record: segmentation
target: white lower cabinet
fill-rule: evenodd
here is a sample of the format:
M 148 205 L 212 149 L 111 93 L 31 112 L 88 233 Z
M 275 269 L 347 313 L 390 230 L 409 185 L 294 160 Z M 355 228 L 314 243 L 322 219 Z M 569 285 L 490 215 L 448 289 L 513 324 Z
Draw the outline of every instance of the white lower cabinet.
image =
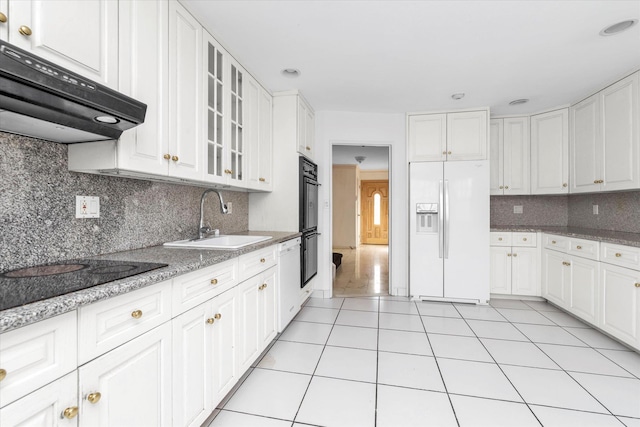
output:
M 640 271 L 602 263 L 599 295 L 601 299 L 601 309 L 599 319 L 599 327 L 613 336 L 636 348 L 640 348 Z
M 79 368 L 79 392 L 81 424 L 89 426 L 112 426 L 116 427 L 129 426 L 157 426 L 172 425 L 172 393 L 171 362 L 172 352 L 170 323 L 166 323 L 130 341 Z
M 490 281 L 491 285 L 490 292 L 494 294 L 533 296 L 540 296 L 539 263 L 539 251 L 537 245 L 537 237 L 535 232 L 514 232 L 491 232 L 490 264 Z
M 563 253 L 545 249 L 543 251 L 543 269 L 542 281 L 543 297 L 561 307 L 566 307 L 568 299 L 569 291 L 570 274 L 569 270 L 565 268 L 567 262 Z
M 0 426 L 28 426 L 73 427 L 78 425 L 78 411 L 77 372 L 75 371 L 41 388 L 21 399 L 3 408 L 0 412 Z
M 240 372 L 238 368 L 237 345 L 239 331 L 238 324 L 238 317 L 237 288 L 214 298 L 212 310 L 214 322 L 211 326 L 213 331 L 212 349 L 213 373 L 213 407 L 222 400 L 235 384 L 239 378 Z

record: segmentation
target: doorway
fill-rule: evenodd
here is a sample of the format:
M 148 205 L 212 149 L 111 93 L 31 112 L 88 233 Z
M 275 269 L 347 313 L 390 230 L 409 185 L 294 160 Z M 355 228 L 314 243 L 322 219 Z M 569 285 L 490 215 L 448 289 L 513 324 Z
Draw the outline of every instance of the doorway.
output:
M 333 293 L 334 297 L 389 295 L 389 281 L 389 146 L 361 145 L 332 145 L 332 232 L 334 272 L 333 279 Z

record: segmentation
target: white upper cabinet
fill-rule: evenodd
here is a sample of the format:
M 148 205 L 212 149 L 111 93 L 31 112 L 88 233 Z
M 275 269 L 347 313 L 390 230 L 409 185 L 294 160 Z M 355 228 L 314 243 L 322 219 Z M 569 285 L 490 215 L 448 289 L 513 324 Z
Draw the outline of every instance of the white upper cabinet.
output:
M 247 186 L 252 189 L 268 191 L 272 190 L 272 96 L 255 80 L 249 76 L 245 81 L 246 85 L 245 94 L 246 127 L 245 136 L 247 147 L 247 157 L 249 161 L 247 168 Z
M 490 125 L 491 180 L 491 195 L 525 195 L 530 193 L 529 182 L 529 159 L 530 155 L 529 134 L 529 117 L 520 117 L 516 118 L 492 119 Z
M 487 111 L 479 111 L 448 113 L 444 114 L 409 114 L 408 122 L 409 161 L 446 161 L 469 160 L 481 160 L 487 158 Z
M 313 160 L 315 140 L 315 117 L 313 109 L 306 102 L 301 96 L 298 96 L 297 111 L 297 149 L 299 153 Z
M 61 1 L 13 0 L 9 2 L 0 2 L 1 11 L 6 16 L 6 22 L 0 22 L 0 37 L 21 48 L 30 51 L 39 56 L 80 75 L 96 81 L 112 88 L 117 88 L 118 82 L 118 1 L 107 0 Z
M 571 152 L 571 193 L 633 189 L 640 187 L 640 151 L 638 135 L 639 118 L 638 101 L 639 73 L 634 73 L 594 95 L 572 106 L 570 110 L 571 118 L 570 146 Z
M 119 166 L 124 169 L 157 174 L 167 170 L 168 160 L 163 157 L 169 153 L 168 124 L 168 40 L 167 33 L 169 8 L 167 2 L 148 2 L 129 0 L 120 0 L 118 4 L 119 18 L 119 91 L 148 105 L 144 123 L 123 133 L 120 139 L 120 148 L 117 152 Z
M 568 122 L 568 108 L 531 116 L 531 194 L 567 194 L 569 173 L 568 168 L 569 161 L 568 157 L 569 149 Z
M 169 174 L 176 177 L 195 179 L 203 179 L 203 166 L 201 145 L 202 119 L 201 102 L 202 92 L 201 76 L 202 70 L 202 27 L 195 18 L 191 15 L 176 1 L 170 1 L 169 6 L 169 146 L 170 151 Z

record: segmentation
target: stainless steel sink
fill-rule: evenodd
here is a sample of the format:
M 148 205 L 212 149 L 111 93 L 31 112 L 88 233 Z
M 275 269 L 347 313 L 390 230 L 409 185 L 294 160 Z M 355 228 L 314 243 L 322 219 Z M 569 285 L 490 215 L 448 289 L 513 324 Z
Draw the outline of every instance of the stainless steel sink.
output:
M 165 243 L 163 245 L 169 247 L 188 248 L 215 249 L 238 249 L 253 244 L 268 240 L 272 238 L 271 236 L 232 235 L 221 235 L 200 239 L 183 240 Z

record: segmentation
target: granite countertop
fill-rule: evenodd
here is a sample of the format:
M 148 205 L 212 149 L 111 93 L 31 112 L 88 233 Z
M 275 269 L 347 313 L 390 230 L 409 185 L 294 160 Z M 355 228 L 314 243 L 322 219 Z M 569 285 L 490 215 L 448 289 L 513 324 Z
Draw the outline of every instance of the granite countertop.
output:
M 137 275 L 40 301 L 9 309 L 0 311 L 0 332 L 4 332 L 74 310 L 79 307 L 145 287 L 193 271 L 222 262 L 259 249 L 263 248 L 300 236 L 301 232 L 251 231 L 233 234 L 271 236 L 272 239 L 244 247 L 237 250 L 212 250 L 177 248 L 159 246 L 101 255 L 87 258 L 122 261 L 164 263 L 168 266 Z
M 593 240 L 635 247 L 640 247 L 640 233 L 634 233 L 595 229 L 574 227 L 540 226 L 529 226 L 525 225 L 521 226 L 507 225 L 492 225 L 490 230 L 495 232 L 504 231 L 527 232 L 542 232 L 552 234 Z

